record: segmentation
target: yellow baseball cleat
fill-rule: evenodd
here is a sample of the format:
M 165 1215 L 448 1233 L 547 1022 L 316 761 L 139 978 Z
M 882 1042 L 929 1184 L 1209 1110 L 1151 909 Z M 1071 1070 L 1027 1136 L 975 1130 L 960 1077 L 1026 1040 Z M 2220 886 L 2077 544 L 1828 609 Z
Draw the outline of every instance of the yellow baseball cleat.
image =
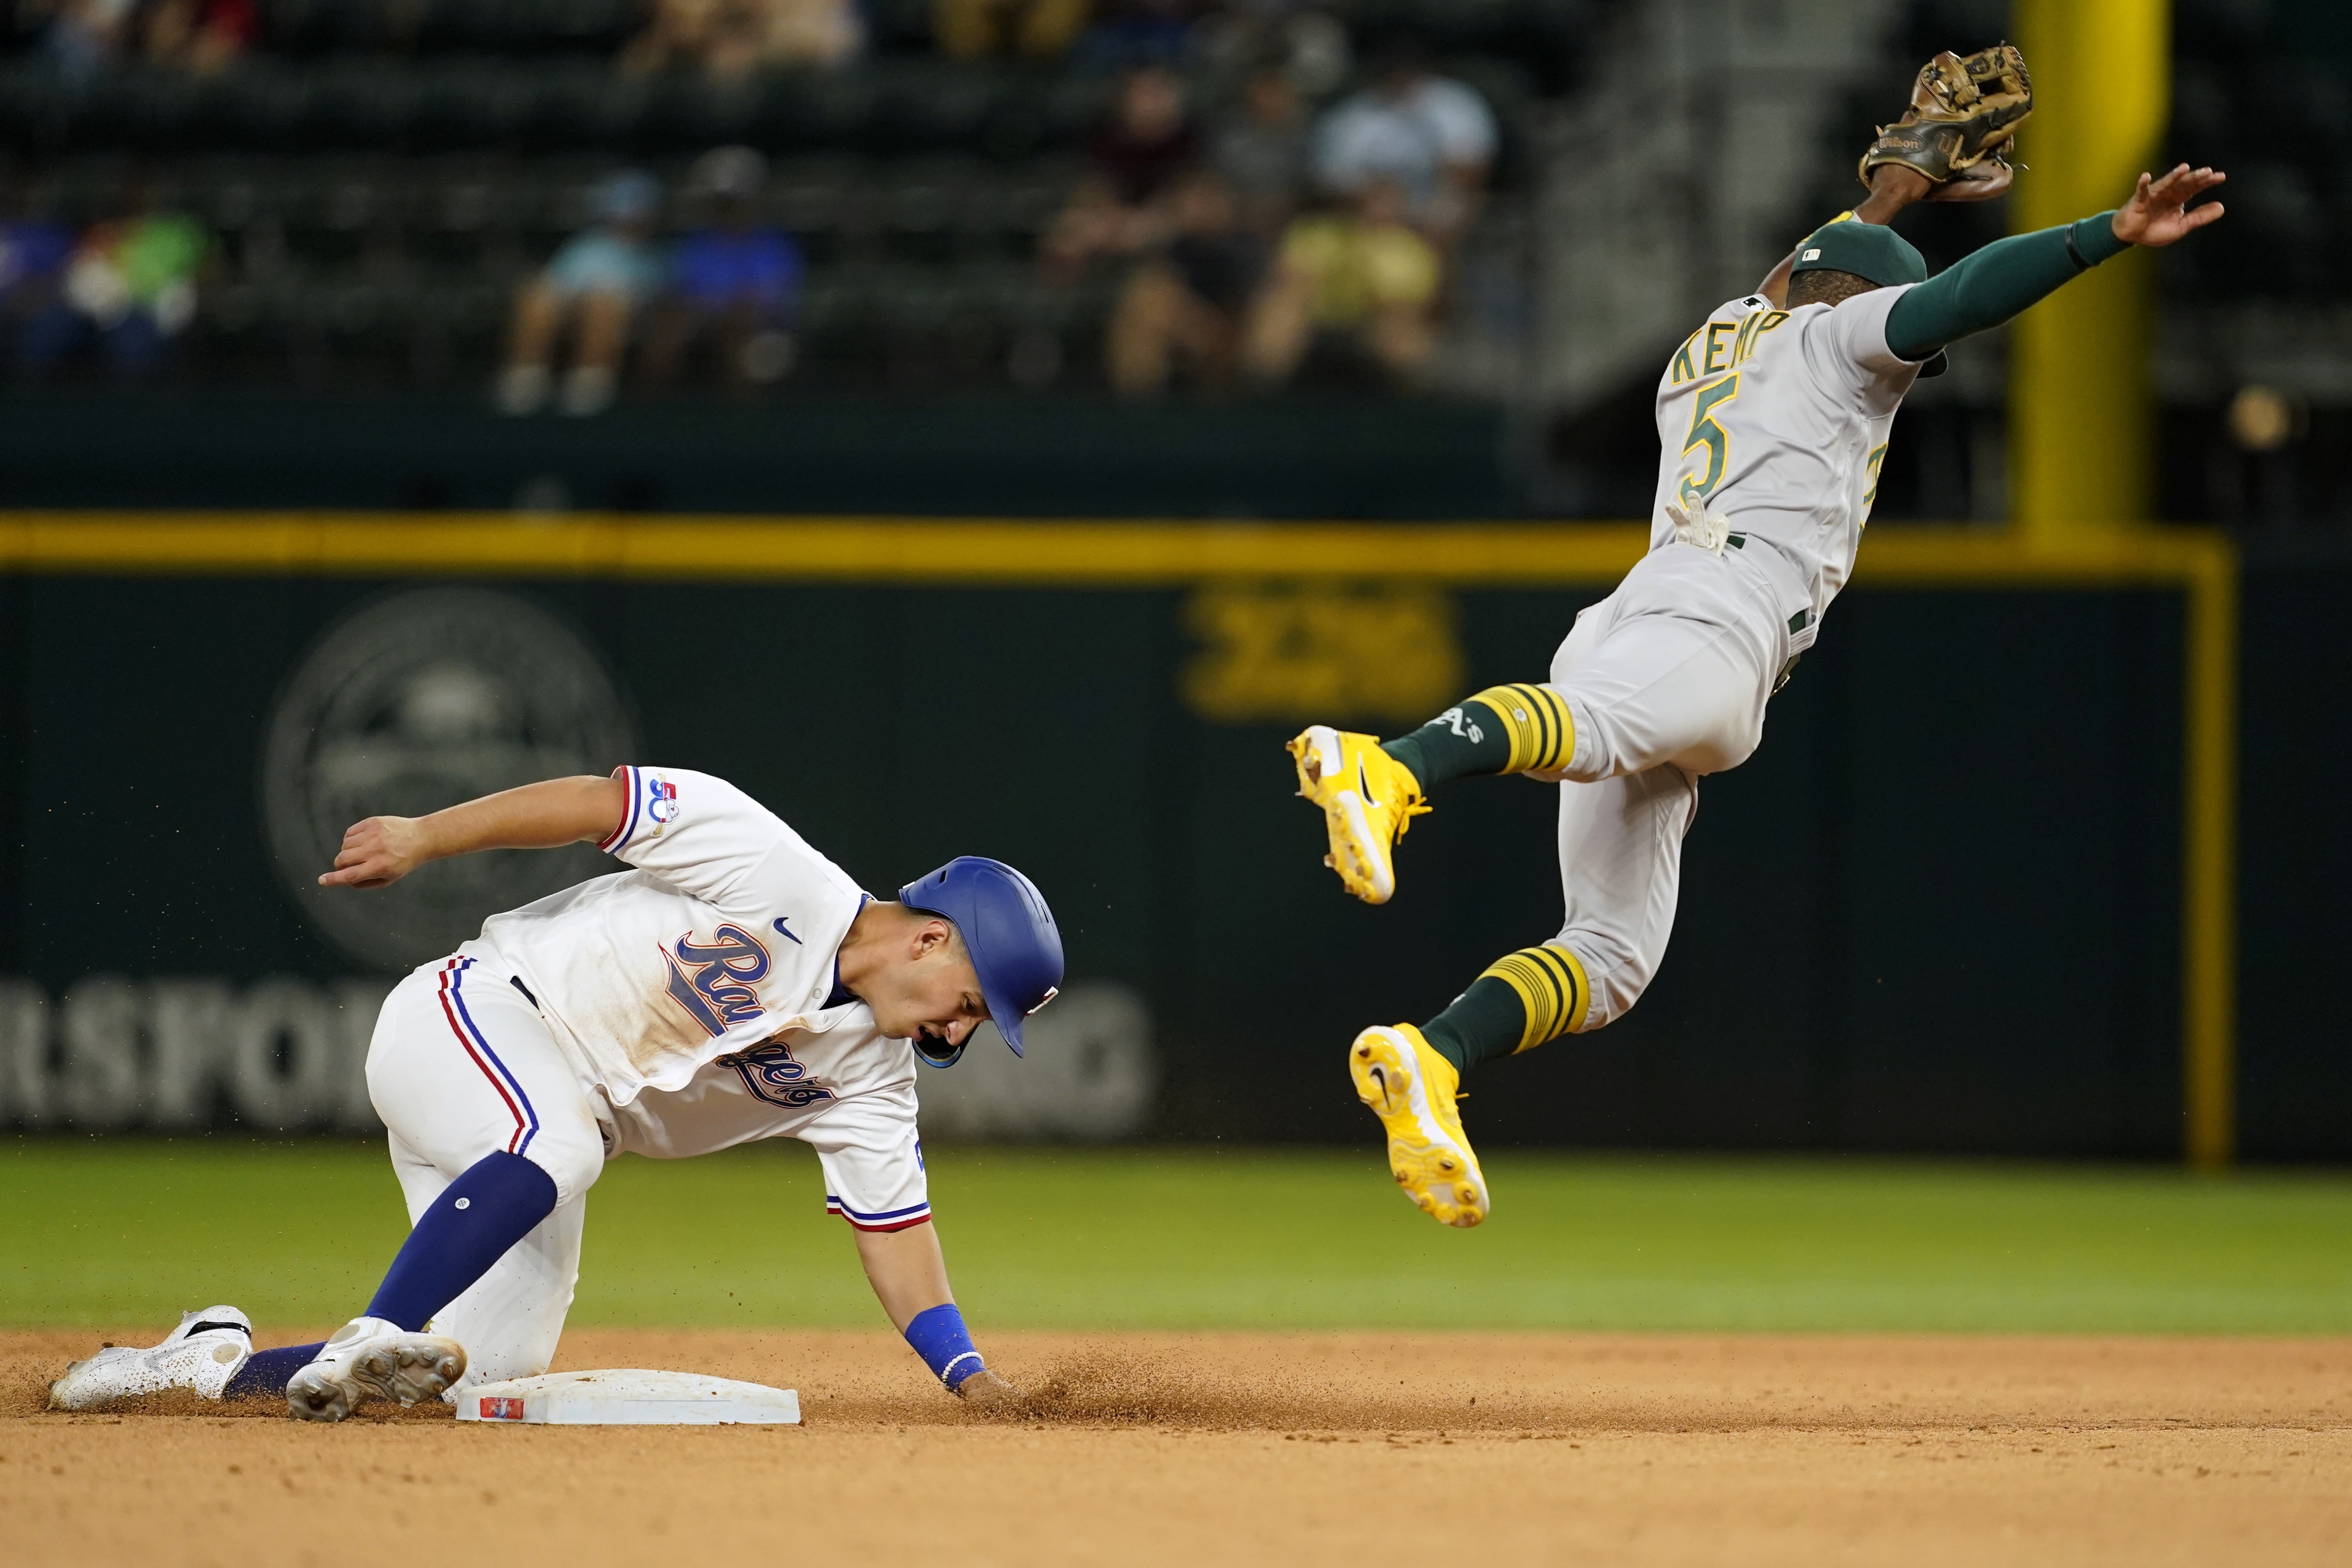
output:
M 1454 1066 L 1430 1047 L 1417 1028 L 1402 1024 L 1394 1027 L 1376 1026 L 1360 1032 L 1349 1049 L 1349 1071 L 1360 1100 L 1379 1116 L 1387 1133 L 1389 1159 L 1395 1180 L 1419 1207 L 1442 1223 L 1460 1228 L 1475 1227 L 1488 1215 L 1489 1201 L 1481 1169 L 1464 1132 L 1456 1107 L 1458 1074 Z
M 1286 745 L 1297 763 L 1301 796 L 1323 809 L 1332 851 L 1327 859 L 1350 894 L 1371 904 L 1386 903 L 1396 889 L 1391 848 L 1404 833 L 1412 817 L 1429 811 L 1413 772 L 1382 750 L 1376 737 L 1313 725 Z

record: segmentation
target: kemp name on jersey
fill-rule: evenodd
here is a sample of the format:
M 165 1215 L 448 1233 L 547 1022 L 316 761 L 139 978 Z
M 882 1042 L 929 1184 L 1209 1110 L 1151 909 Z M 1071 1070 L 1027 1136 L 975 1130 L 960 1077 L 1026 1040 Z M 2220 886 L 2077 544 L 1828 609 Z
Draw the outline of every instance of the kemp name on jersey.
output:
M 1653 549 L 1675 537 L 1664 506 L 1698 497 L 1737 533 L 1766 541 L 1790 562 L 1806 581 L 1814 622 L 1848 579 L 1872 505 L 1895 411 L 1918 373 L 1919 364 L 1896 358 L 1887 346 L 1885 323 L 1908 286 L 1876 288 L 1833 305 L 1811 304 L 1780 311 L 1758 295 L 1725 303 L 1674 354 L 1657 389 L 1656 414 L 1662 449 Z

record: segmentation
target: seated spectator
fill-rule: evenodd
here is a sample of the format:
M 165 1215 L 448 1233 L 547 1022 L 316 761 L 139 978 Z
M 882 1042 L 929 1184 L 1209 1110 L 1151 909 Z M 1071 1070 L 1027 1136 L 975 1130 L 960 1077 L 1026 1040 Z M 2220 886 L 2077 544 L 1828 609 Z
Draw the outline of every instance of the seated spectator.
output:
M 208 75 L 230 64 L 247 51 L 258 31 L 259 20 L 255 0 L 161 0 L 147 16 L 144 37 L 146 57 L 157 64 L 181 68 L 199 75 Z
M 1120 84 L 1108 117 L 1088 141 L 1089 171 L 1043 239 L 1040 257 L 1048 275 L 1070 282 L 1096 257 L 1131 256 L 1163 238 L 1168 229 L 1162 198 L 1195 157 L 1196 139 L 1177 78 L 1162 67 L 1146 66 L 1130 70 Z
M 1246 78 L 1236 110 L 1224 116 L 1213 136 L 1213 162 L 1237 201 L 1242 225 L 1266 235 L 1278 235 L 1290 219 L 1306 183 L 1306 112 L 1288 73 L 1278 65 L 1262 65 Z
M 954 58 L 971 59 L 1002 53 L 1016 53 L 1037 60 L 1061 57 L 1086 26 L 1091 10 L 1091 0 L 933 0 L 933 32 L 940 50 Z
M 1331 110 L 1317 131 L 1315 155 L 1316 175 L 1329 192 L 1354 198 L 1377 183 L 1392 183 L 1403 193 L 1406 215 L 1417 229 L 1442 246 L 1450 245 L 1474 214 L 1498 142 L 1494 114 L 1475 90 L 1462 83 L 1431 75 L 1417 40 L 1401 37 L 1389 42 L 1374 60 L 1371 84 Z
M 648 330 L 644 367 L 646 382 L 659 389 L 675 384 L 688 351 L 705 340 L 716 349 L 724 380 L 738 391 L 773 382 L 789 371 L 794 350 L 791 330 L 803 283 L 804 265 L 799 246 L 782 231 L 751 227 L 749 204 L 765 182 L 766 160 L 749 147 L 728 147 L 705 154 L 694 166 L 693 187 L 714 203 L 713 223 L 687 235 L 672 252 L 667 293 Z
M 43 35 L 42 45 L 66 79 L 79 83 L 116 64 L 128 42 L 139 0 L 59 0 L 53 18 Z
M 1172 233 L 1157 255 L 1139 265 L 1126 282 L 1108 324 L 1106 350 L 1108 377 L 1118 392 L 1134 398 L 1155 396 L 1165 389 L 1179 357 L 1190 361 L 1202 385 L 1214 389 L 1229 382 L 1236 358 L 1242 325 L 1263 269 L 1265 244 L 1241 225 L 1233 192 L 1221 175 L 1202 170 L 1182 179 L 1171 198 Z
M 1280 384 L 1293 376 L 1318 333 L 1365 352 L 1394 380 L 1408 382 L 1427 360 L 1433 346 L 1433 313 L 1443 267 L 1436 250 L 1407 220 L 1407 194 L 1396 182 L 1380 181 L 1364 189 L 1348 212 L 1303 214 L 1286 231 L 1273 277 L 1254 305 L 1244 347 L 1244 368 L 1260 384 Z
M 658 291 L 662 279 L 661 261 L 649 241 L 661 195 L 659 184 L 643 172 L 626 172 L 608 178 L 597 191 L 597 225 L 563 244 L 545 269 L 519 290 L 510 329 L 509 347 L 495 395 L 500 412 L 514 415 L 530 414 L 545 403 L 551 386 L 557 341 L 568 327 L 575 329 L 574 361 L 562 384 L 560 402 L 563 413 L 590 416 L 609 408 L 616 391 L 618 371 L 635 315 Z
M 1223 75 L 1236 74 L 1256 61 L 1281 69 L 1299 94 L 1315 99 L 1336 89 L 1347 78 L 1353 58 L 1348 28 L 1328 12 L 1332 0 L 1225 0 L 1201 22 L 1194 49 Z
M 0 225 L 0 322 L 10 342 L 20 341 L 23 327 L 58 302 L 64 270 L 76 247 L 74 233 L 68 225 L 28 213 Z
M 640 75 L 678 67 L 702 69 L 719 80 L 739 80 L 761 68 L 803 66 L 836 67 L 856 57 L 865 43 L 864 25 L 853 0 L 655 0 L 651 22 L 622 52 L 622 68 Z
M 1075 58 L 1080 67 L 1113 67 L 1146 61 L 1172 62 L 1185 55 L 1196 18 L 1204 8 L 1202 0 L 1098 0 L 1095 21 L 1078 40 Z
M 76 347 L 97 341 L 111 371 L 120 379 L 141 380 L 155 370 L 170 342 L 192 322 L 197 307 L 197 277 L 210 250 L 210 237 L 193 218 L 149 210 L 118 222 L 100 223 L 86 230 L 65 264 L 57 291 L 28 319 L 18 342 L 19 372 L 26 380 L 42 380 Z

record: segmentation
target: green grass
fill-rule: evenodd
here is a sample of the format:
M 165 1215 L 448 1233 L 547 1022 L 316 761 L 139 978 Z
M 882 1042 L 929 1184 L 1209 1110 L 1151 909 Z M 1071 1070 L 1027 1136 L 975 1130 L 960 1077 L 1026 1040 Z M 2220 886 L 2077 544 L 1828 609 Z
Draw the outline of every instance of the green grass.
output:
M 2260 1173 L 2206 1179 L 2159 1168 L 1849 1159 L 1601 1157 L 1499 1151 L 1487 1162 L 1497 1211 L 1478 1232 L 1445 1231 L 1408 1207 L 1370 1151 L 1154 1151 L 936 1149 L 931 1187 L 960 1298 L 979 1322 L 1003 1327 L 1368 1327 L 2341 1333 L 2352 1330 L 2352 1174 Z M 0 1322 L 17 1325 L 138 1324 L 223 1299 L 275 1323 L 331 1322 L 360 1307 L 405 1228 L 395 1186 L 376 1145 L 18 1139 L 0 1141 Z M 630 1157 L 610 1166 L 593 1192 L 574 1324 L 719 1325 L 866 1324 L 878 1321 L 842 1223 L 824 1218 L 814 1156 L 795 1144 L 666 1165 Z

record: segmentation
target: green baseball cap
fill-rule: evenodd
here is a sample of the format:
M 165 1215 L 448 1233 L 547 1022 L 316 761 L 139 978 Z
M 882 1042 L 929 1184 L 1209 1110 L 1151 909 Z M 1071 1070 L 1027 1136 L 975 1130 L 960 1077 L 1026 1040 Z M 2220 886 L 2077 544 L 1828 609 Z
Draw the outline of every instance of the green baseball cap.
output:
M 1799 246 L 1791 272 L 1822 269 L 1848 272 L 1882 287 L 1922 283 L 1929 275 L 1920 253 L 1891 227 L 1855 221 L 1848 214 L 1815 231 Z
M 1927 267 L 1920 253 L 1891 227 L 1855 221 L 1849 212 L 1801 241 L 1790 271 L 1833 270 L 1853 274 L 1880 287 L 1916 284 L 1927 280 Z M 1940 350 L 1921 366 L 1921 377 L 1941 375 L 1949 366 L 1944 352 Z

